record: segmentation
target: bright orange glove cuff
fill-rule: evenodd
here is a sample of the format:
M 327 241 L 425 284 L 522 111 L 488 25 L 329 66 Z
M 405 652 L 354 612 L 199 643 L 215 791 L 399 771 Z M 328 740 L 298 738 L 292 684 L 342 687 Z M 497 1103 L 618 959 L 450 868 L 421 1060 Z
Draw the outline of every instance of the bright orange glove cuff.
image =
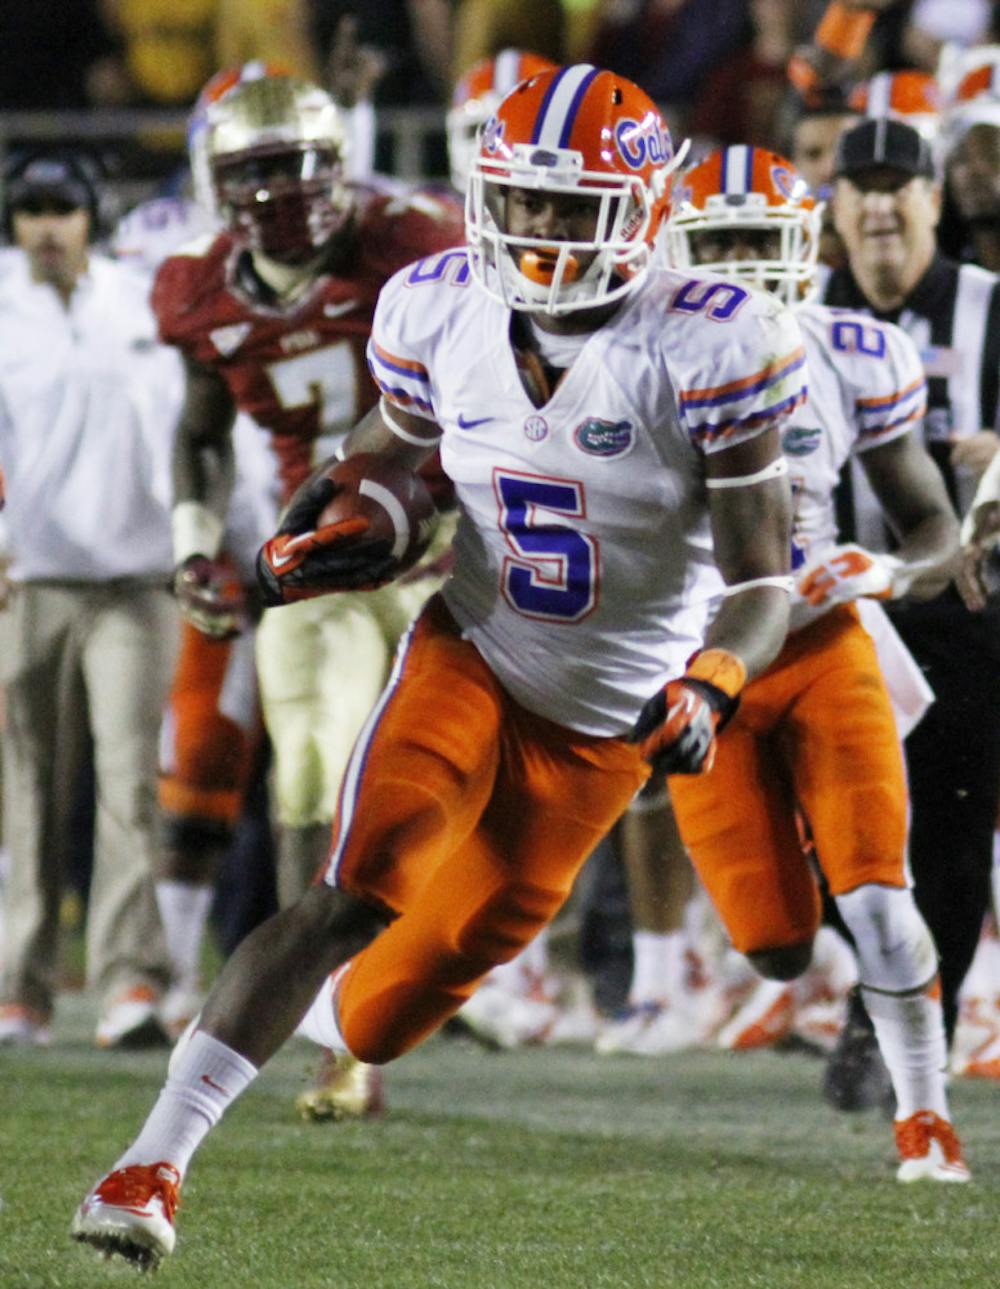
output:
M 713 685 L 732 699 L 737 699 L 747 681 L 747 668 L 739 657 L 729 651 L 719 648 L 709 648 L 697 652 L 689 661 L 684 678 L 698 679 Z

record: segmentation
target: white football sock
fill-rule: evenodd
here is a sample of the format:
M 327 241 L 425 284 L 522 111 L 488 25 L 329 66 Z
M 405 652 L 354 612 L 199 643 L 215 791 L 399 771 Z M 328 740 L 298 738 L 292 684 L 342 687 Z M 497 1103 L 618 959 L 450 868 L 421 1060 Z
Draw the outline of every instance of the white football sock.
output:
M 164 932 L 173 975 L 172 985 L 194 992 L 198 992 L 201 950 L 214 892 L 212 886 L 174 881 L 158 881 L 154 889 Z
M 634 967 L 630 998 L 635 1003 L 666 999 L 683 990 L 684 956 L 687 945 L 686 931 L 680 930 L 664 934 L 645 931 L 633 932 Z
M 237 1052 L 200 1029 L 186 1036 L 183 1047 L 171 1059 L 166 1082 L 138 1137 L 115 1164 L 116 1169 L 132 1164 L 171 1163 L 183 1176 L 195 1151 L 209 1131 L 221 1118 L 226 1109 L 257 1075 L 257 1068 Z
M 872 990 L 862 985 L 862 997 L 873 1024 L 880 1051 L 890 1075 L 897 1102 L 896 1119 L 906 1119 L 919 1110 L 930 1110 L 950 1120 L 945 1088 L 947 1052 L 940 998 L 927 991 L 908 994 L 893 994 Z M 939 993 L 935 981 L 934 994 Z
M 345 964 L 327 978 L 313 1002 L 295 1030 L 296 1035 L 306 1038 L 320 1046 L 336 1052 L 351 1055 L 339 1027 L 333 1004 L 333 996 L 337 982 L 348 964 Z

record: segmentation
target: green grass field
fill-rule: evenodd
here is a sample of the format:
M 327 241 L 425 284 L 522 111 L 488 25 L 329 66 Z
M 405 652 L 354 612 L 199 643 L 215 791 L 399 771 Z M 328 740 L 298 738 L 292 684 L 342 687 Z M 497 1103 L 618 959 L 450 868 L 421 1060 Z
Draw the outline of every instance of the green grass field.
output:
M 1000 1280 L 1000 1119 L 996 1086 L 959 1082 L 952 1097 L 976 1180 L 969 1186 L 901 1186 L 894 1181 L 891 1130 L 876 1114 L 839 1118 L 817 1096 L 820 1062 L 806 1055 L 700 1053 L 649 1061 L 543 1049 L 493 1055 L 462 1042 L 437 1039 L 388 1070 L 389 1115 L 375 1124 L 313 1126 L 297 1122 L 290 1102 L 307 1081 L 314 1050 L 296 1041 L 280 1054 L 200 1151 L 185 1187 L 177 1250 L 156 1275 L 157 1289 L 631 1289 L 866 1289 L 989 1289 Z M 93 1016 L 78 995 L 62 997 L 55 1046 L 47 1052 L 0 1052 L 0 1196 L 0 1289 L 94 1289 L 135 1284 L 142 1274 L 119 1262 L 106 1263 L 68 1238 L 69 1220 L 80 1197 L 137 1130 L 163 1078 L 164 1055 L 99 1053 L 89 1045 Z

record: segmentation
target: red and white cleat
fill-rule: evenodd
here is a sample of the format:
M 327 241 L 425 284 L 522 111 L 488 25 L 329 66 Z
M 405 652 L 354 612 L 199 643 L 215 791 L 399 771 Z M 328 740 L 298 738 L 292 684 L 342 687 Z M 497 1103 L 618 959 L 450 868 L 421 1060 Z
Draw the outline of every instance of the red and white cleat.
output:
M 961 1144 L 951 1124 L 933 1111 L 922 1110 L 905 1119 L 895 1121 L 895 1135 L 901 1162 L 897 1171 L 897 1180 L 907 1183 L 923 1180 L 957 1183 L 965 1183 L 971 1179 L 971 1174 L 962 1156 Z
M 118 1255 L 146 1270 L 155 1268 L 161 1259 L 172 1252 L 176 1238 L 173 1221 L 179 1201 L 180 1175 L 174 1166 L 164 1161 L 148 1165 L 131 1165 L 114 1171 L 101 1180 L 80 1205 L 74 1217 L 71 1232 L 74 1239 L 89 1244 L 107 1256 Z

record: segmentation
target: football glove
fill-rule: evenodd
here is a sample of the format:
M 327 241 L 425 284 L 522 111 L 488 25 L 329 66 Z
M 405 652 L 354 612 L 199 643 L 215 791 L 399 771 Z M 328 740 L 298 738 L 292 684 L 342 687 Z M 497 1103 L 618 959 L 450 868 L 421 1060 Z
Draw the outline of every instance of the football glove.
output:
M 275 536 L 268 540 L 258 553 L 256 565 L 258 584 L 265 607 L 273 607 L 338 591 L 374 589 L 391 579 L 395 563 L 388 543 L 383 540 L 364 540 L 370 522 L 361 514 L 316 528 L 320 514 L 337 492 L 337 485 L 323 472 L 308 480 L 296 494 Z
M 810 605 L 830 607 L 864 597 L 884 600 L 894 598 L 903 592 L 900 575 L 904 567 L 903 562 L 894 556 L 870 552 L 856 545 L 846 545 L 840 547 L 820 561 L 804 570 L 797 580 L 797 591 Z
M 205 635 L 218 640 L 230 639 L 240 634 L 250 620 L 251 612 L 246 591 L 229 562 L 223 559 L 211 559 L 202 555 L 192 555 L 175 569 L 173 580 L 173 590 L 184 618 Z
M 739 704 L 739 696 L 746 680 L 746 668 L 739 658 L 723 649 L 709 649 L 694 655 L 684 676 L 669 682 L 645 704 L 628 740 L 639 745 L 640 754 L 651 764 L 654 774 L 695 774 L 710 770 L 715 758 L 716 735 L 733 716 Z

